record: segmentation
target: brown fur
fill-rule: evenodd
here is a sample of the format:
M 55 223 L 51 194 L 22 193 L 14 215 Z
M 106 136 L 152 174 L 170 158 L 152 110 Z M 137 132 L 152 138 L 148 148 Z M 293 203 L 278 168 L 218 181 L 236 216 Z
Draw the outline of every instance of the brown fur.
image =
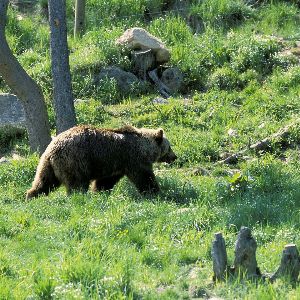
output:
M 164 162 L 171 163 L 176 159 L 176 155 L 172 150 L 168 141 L 163 135 L 163 129 L 156 130 L 143 128 L 139 129 L 131 126 L 127 126 L 117 129 L 100 129 L 88 126 L 76 126 L 58 135 L 49 145 L 40 160 L 31 189 L 27 191 L 27 199 L 37 196 L 42 193 L 47 194 L 62 184 L 66 186 L 68 194 L 76 190 L 87 191 L 91 181 L 93 191 L 106 190 L 110 190 L 123 176 L 127 176 L 135 185 L 141 193 L 148 192 L 159 192 L 159 187 L 154 175 L 152 167 L 154 162 Z

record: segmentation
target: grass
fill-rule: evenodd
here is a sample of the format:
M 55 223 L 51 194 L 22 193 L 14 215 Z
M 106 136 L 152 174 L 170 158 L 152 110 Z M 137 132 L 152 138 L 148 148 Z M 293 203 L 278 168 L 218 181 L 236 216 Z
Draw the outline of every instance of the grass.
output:
M 183 17 L 174 13 L 155 15 L 149 22 L 141 13 L 146 8 L 164 11 L 163 1 L 87 1 L 87 31 L 81 40 L 71 38 L 72 2 L 68 1 L 68 12 L 70 60 L 75 98 L 86 100 L 75 103 L 78 123 L 106 127 L 117 127 L 129 123 L 139 127 L 164 128 L 178 159 L 173 166 L 155 165 L 155 172 L 161 187 L 161 193 L 155 197 L 141 197 L 127 179 L 122 179 L 111 193 L 66 195 L 64 188 L 26 203 L 25 192 L 31 185 L 39 158 L 30 152 L 26 136 L 0 130 L 0 154 L 6 156 L 10 162 L 0 164 L 0 299 L 180 299 L 220 297 L 226 299 L 299 299 L 299 285 L 293 286 L 283 279 L 273 284 L 229 278 L 226 282 L 212 284 L 211 244 L 215 232 L 221 231 L 225 237 L 229 260 L 233 264 L 235 238 L 241 226 L 250 226 L 258 244 L 257 259 L 263 273 L 272 273 L 278 267 L 283 246 L 291 242 L 300 245 L 299 235 L 300 201 L 299 129 L 296 125 L 290 137 L 292 147 L 284 150 L 275 145 L 269 153 L 247 153 L 250 159 L 231 167 L 216 163 L 227 153 L 234 153 L 267 136 L 297 119 L 300 108 L 299 67 L 295 57 L 284 54 L 287 48 L 295 47 L 299 33 L 298 4 L 294 1 L 261 2 L 251 5 L 243 1 L 192 1 L 187 12 L 202 22 L 201 31 L 196 34 Z M 163 40 L 172 51 L 171 65 L 178 66 L 185 75 L 185 94 L 175 96 L 162 105 L 152 102 L 157 95 L 154 89 L 138 97 L 134 93 L 125 97 L 119 93 L 113 82 L 107 82 L 100 87 L 95 86 L 94 77 L 103 66 L 117 65 L 129 71 L 131 67 L 128 55 L 113 44 L 115 40 L 128 26 L 142 26 Z M 7 33 L 9 43 L 18 59 L 29 73 L 41 86 L 46 97 L 51 125 L 54 130 L 54 114 L 51 102 L 52 95 L 48 28 L 45 20 L 35 12 L 21 14 L 18 20 L 14 17 L 20 13 L 10 9 Z M 8 87 L 0 80 L 1 91 L 9 91 Z

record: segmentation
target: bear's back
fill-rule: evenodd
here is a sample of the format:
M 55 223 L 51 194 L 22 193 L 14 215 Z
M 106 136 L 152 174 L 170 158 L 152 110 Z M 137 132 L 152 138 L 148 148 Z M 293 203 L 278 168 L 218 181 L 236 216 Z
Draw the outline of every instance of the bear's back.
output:
M 49 153 L 55 154 L 55 152 L 70 151 L 80 151 L 82 155 L 82 153 L 87 151 L 89 152 L 94 149 L 100 147 L 111 148 L 113 144 L 115 144 L 122 140 L 123 134 L 106 129 L 99 129 L 89 126 L 76 126 L 60 134 L 52 140 L 47 149 Z
M 127 126 L 117 129 L 101 129 L 90 126 L 76 126 L 60 134 L 54 138 L 47 148 L 44 155 L 54 163 L 55 160 L 57 164 L 65 162 L 72 165 L 76 162 L 81 163 L 82 161 L 98 164 L 111 164 L 122 165 L 127 167 L 132 164 L 139 163 L 153 163 L 158 154 L 157 153 L 158 149 L 153 140 L 134 127 Z

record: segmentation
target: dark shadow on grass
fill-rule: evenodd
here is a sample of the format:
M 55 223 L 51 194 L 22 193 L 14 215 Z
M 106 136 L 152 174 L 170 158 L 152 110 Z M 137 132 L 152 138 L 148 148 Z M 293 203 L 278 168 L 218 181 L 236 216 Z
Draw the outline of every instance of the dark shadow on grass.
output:
M 175 178 L 168 177 L 158 178 L 160 189 L 159 194 L 147 194 L 141 195 L 132 184 L 128 182 L 128 187 L 127 189 L 129 193 L 130 197 L 136 201 L 146 200 L 155 202 L 158 201 L 167 202 L 171 202 L 175 203 L 179 205 L 185 205 L 190 203 L 196 200 L 199 196 L 199 191 L 193 186 L 191 182 L 179 180 Z
M 159 197 L 161 199 L 164 201 L 173 202 L 177 204 L 182 205 L 188 204 L 196 200 L 199 196 L 199 192 L 191 182 L 179 180 L 175 178 L 166 177 L 168 178 L 163 178 L 160 182 L 161 191 Z
M 24 143 L 24 139 L 26 136 L 25 129 L 19 128 L 15 128 L 8 126 L 4 126 L 0 128 L 0 157 L 9 154 L 14 148 L 17 143 Z

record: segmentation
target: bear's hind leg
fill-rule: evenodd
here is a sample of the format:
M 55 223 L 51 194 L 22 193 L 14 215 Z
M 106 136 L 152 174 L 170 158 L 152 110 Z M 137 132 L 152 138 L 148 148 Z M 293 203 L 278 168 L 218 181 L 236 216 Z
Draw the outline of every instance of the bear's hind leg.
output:
M 109 177 L 94 180 L 92 183 L 92 191 L 96 192 L 99 191 L 104 191 L 111 190 L 117 183 L 122 177 L 122 175 L 117 175 Z
M 141 194 L 150 193 L 158 193 L 159 191 L 159 186 L 154 174 L 152 170 L 140 169 L 141 170 L 137 170 L 133 173 L 131 173 L 127 175 L 128 177 L 133 183 Z
M 33 186 L 32 188 L 27 191 L 26 199 L 28 200 L 35 197 L 39 196 L 40 194 L 44 194 L 47 196 L 53 190 L 60 186 L 60 183 L 57 179 L 56 181 L 48 182 L 39 182 L 38 185 Z
M 26 198 L 28 200 L 35 197 L 39 196 L 40 194 L 44 194 L 47 196 L 51 191 L 60 186 L 60 182 L 56 177 L 52 168 L 48 161 L 45 161 L 38 169 L 36 175 L 31 188 L 27 191 Z

